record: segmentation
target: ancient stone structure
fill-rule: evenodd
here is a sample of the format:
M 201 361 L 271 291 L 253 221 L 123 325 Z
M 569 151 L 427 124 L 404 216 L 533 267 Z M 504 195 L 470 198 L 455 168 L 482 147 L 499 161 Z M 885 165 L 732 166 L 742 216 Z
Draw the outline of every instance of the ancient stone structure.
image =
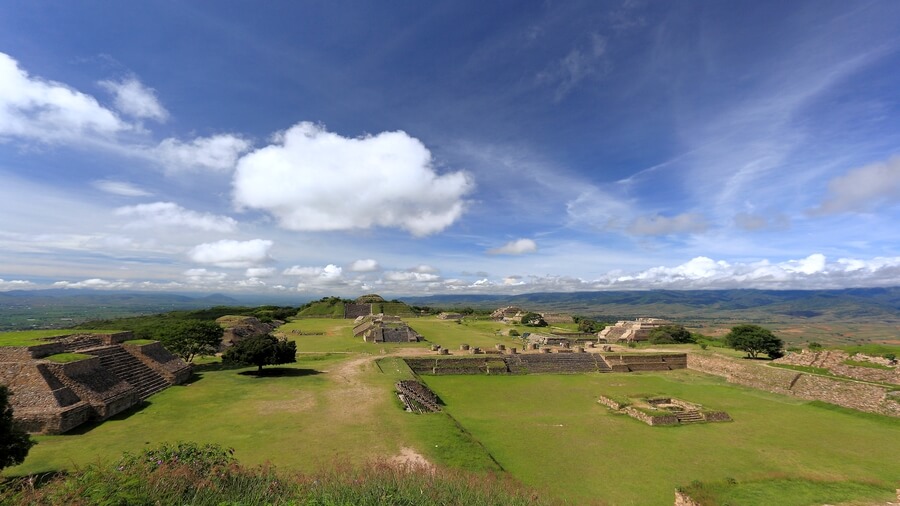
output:
M 521 322 L 521 318 L 526 314 L 525 311 L 518 307 L 512 306 L 507 306 L 502 308 L 499 308 L 492 312 L 491 317 L 492 319 L 510 323 L 513 322 Z
M 498 354 L 494 349 L 494 354 L 481 354 L 477 356 L 428 358 L 412 357 L 403 359 L 416 374 L 523 374 L 546 373 L 627 372 L 636 371 L 682 369 L 686 367 L 687 360 L 685 354 L 657 354 L 621 355 L 616 354 L 605 357 L 598 353 L 561 353 Z
M 419 382 L 414 380 L 400 380 L 395 385 L 398 396 L 408 412 L 420 413 L 437 412 L 441 410 L 438 397 L 426 386 Z
M 172 385 L 185 382 L 191 375 L 190 366 L 166 350 L 157 342 L 142 344 L 128 344 L 133 336 L 128 332 L 114 334 L 77 335 L 47 339 L 48 343 L 23 347 L 0 347 L 0 381 L 10 389 L 12 406 L 17 424 L 31 433 L 54 434 L 66 432 L 90 420 L 103 420 L 138 404 L 144 399 Z M 86 359 L 65 363 L 58 363 L 45 358 L 59 353 L 77 353 L 87 355 Z
M 245 339 L 266 335 L 277 328 L 278 324 L 274 323 L 264 323 L 255 317 L 247 316 L 227 315 L 216 319 L 216 323 L 223 327 L 224 331 L 222 342 L 223 349 L 231 346 Z
M 438 319 L 445 320 L 461 320 L 463 317 L 463 315 L 459 313 L 449 312 L 441 312 L 437 317 Z
M 659 397 L 640 399 L 635 399 L 633 403 L 624 403 L 605 396 L 601 395 L 598 402 L 614 410 L 653 426 L 700 423 L 709 422 L 723 422 L 732 420 L 728 414 L 722 411 L 714 411 L 706 410 L 700 405 L 669 397 Z
M 736 359 L 710 354 L 690 353 L 687 360 L 688 368 L 724 377 L 730 382 L 781 394 L 794 396 L 809 400 L 818 400 L 857 410 L 892 416 L 900 417 L 900 395 L 887 387 L 875 384 L 811 374 L 769 366 L 758 361 Z
M 574 323 L 574 320 L 572 316 L 564 313 L 554 313 L 546 312 L 540 314 L 544 321 L 550 324 L 561 324 Z
M 354 336 L 361 337 L 367 342 L 375 343 L 386 342 L 417 342 L 423 339 L 421 335 L 416 332 L 398 317 L 380 314 L 376 315 L 364 316 L 357 318 L 353 331 Z
M 900 365 L 881 357 L 871 357 L 859 354 L 852 355 L 840 350 L 814 351 L 804 350 L 800 353 L 788 353 L 783 357 L 774 361 L 774 363 L 823 368 L 837 375 L 864 381 L 895 384 L 900 386 Z M 845 362 L 849 361 L 875 364 L 886 369 L 861 366 L 855 366 Z
M 598 333 L 598 338 L 607 342 L 631 342 L 644 341 L 649 339 L 650 331 L 658 327 L 671 324 L 671 322 L 666 320 L 655 318 L 639 318 L 633 321 L 618 321 L 615 325 L 606 327 Z

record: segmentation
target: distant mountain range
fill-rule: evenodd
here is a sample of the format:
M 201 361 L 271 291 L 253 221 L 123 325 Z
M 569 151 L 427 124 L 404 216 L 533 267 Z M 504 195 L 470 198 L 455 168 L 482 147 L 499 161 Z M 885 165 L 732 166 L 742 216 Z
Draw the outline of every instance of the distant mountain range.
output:
M 859 322 L 900 325 L 900 287 L 835 290 L 742 290 L 646 291 L 537 293 L 517 295 L 436 295 L 421 297 L 402 297 L 403 301 L 411 305 L 441 308 L 460 308 L 468 306 L 485 309 L 509 305 L 520 306 L 527 310 L 561 312 L 607 321 L 644 316 L 662 317 L 701 324 L 740 321 L 748 322 L 799 323 Z M 35 328 L 62 328 L 86 321 L 216 306 L 299 305 L 303 302 L 302 298 L 269 300 L 265 297 L 140 292 L 53 289 L 43 290 L 0 292 L 0 331 Z
M 424 297 L 405 297 L 403 301 L 416 306 L 489 308 L 510 305 L 520 306 L 527 310 L 557 311 L 606 320 L 644 316 L 658 316 L 698 321 L 709 320 L 736 320 L 759 321 L 789 320 L 838 321 L 867 321 L 900 322 L 900 287 L 834 290 L 709 290 L 675 291 L 663 290 L 645 291 L 538 293 L 506 296 L 498 295 L 436 295 Z

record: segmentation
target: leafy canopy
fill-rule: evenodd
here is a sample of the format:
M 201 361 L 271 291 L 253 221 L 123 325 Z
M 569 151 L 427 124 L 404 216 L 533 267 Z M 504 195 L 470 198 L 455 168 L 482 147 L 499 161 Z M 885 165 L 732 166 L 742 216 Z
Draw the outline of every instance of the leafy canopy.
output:
M 275 365 L 296 362 L 296 343 L 285 339 L 278 339 L 270 334 L 242 340 L 227 350 L 223 355 L 223 363 L 235 365 L 256 365 L 260 372 L 265 365 Z
M 223 328 L 217 322 L 198 320 L 184 320 L 171 323 L 160 336 L 160 340 L 167 349 L 176 354 L 189 363 L 197 356 L 212 355 L 217 352 L 221 344 L 224 333 Z
M 784 346 L 783 341 L 767 329 L 757 325 L 748 324 L 744 324 L 733 327 L 725 337 L 726 342 L 730 348 L 747 352 L 749 357 L 755 358 L 761 353 L 765 353 L 771 358 L 778 358 L 784 355 L 782 350 Z
M 691 343 L 695 342 L 695 338 L 691 334 L 683 325 L 663 325 L 650 331 L 649 336 L 649 341 L 654 344 L 670 344 Z

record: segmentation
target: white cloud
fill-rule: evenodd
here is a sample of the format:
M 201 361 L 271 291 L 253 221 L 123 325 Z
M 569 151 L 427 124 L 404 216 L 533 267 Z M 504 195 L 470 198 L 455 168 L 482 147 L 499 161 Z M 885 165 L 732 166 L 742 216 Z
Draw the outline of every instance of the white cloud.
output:
M 349 270 L 353 272 L 372 272 L 380 270 L 380 267 L 377 261 L 373 259 L 361 259 L 355 261 L 350 265 Z
M 698 233 L 706 231 L 708 227 L 706 219 L 701 215 L 694 213 L 684 213 L 669 217 L 657 214 L 637 217 L 628 228 L 629 232 L 635 235 L 668 235 L 688 233 Z
M 202 284 L 224 281 L 227 277 L 227 273 L 211 271 L 204 268 L 187 269 L 184 274 L 190 282 Z
M 237 222 L 230 217 L 214 215 L 209 213 L 201 213 L 186 209 L 174 203 L 168 202 L 157 202 L 117 208 L 114 215 L 136 219 L 126 226 L 135 228 L 172 227 L 190 228 L 209 231 L 232 232 L 237 228 Z
M 222 240 L 215 242 L 201 244 L 191 249 L 188 253 L 189 258 L 194 262 L 214 265 L 225 268 L 247 268 L 257 266 L 270 260 L 269 251 L 274 244 L 271 240 L 254 239 L 249 241 Z
M 124 281 L 123 280 L 111 281 L 99 278 L 92 278 L 77 282 L 59 281 L 53 283 L 54 287 L 70 289 L 107 289 L 111 290 L 118 289 L 126 289 L 134 286 L 132 282 Z
M 104 192 L 116 195 L 131 197 L 151 196 L 151 193 L 133 184 L 126 182 L 111 180 L 98 180 L 91 183 L 94 187 Z
M 67 142 L 86 139 L 98 136 L 106 138 L 134 128 L 119 118 L 114 112 L 100 105 L 95 98 L 72 89 L 60 83 L 33 78 L 18 66 L 18 62 L 5 53 L 0 53 L 0 137 L 9 136 L 48 142 Z
M 307 266 L 309 267 L 293 266 L 283 271 L 283 275 L 294 276 L 301 278 L 296 288 L 301 289 L 312 286 L 337 286 L 349 284 L 343 276 L 343 269 L 333 264 L 329 264 L 323 267 Z
M 102 81 L 97 83 L 102 87 L 114 95 L 114 104 L 119 111 L 134 118 L 151 119 L 162 122 L 166 121 L 169 115 L 167 110 L 161 105 L 156 96 L 155 90 L 145 87 L 137 78 L 132 77 L 119 81 Z
M 536 252 L 538 248 L 534 240 L 522 238 L 508 243 L 498 248 L 491 249 L 487 251 L 488 254 L 511 255 L 520 255 L 522 254 Z
M 375 226 L 403 228 L 416 236 L 424 236 L 441 231 L 456 221 L 464 212 L 463 196 L 474 187 L 469 177 L 463 171 L 439 175 L 433 170 L 431 153 L 420 141 L 401 131 L 387 132 L 360 138 L 346 138 L 304 121 L 277 136 L 276 143 L 248 154 L 239 160 L 233 182 L 234 201 L 237 206 L 264 210 L 275 216 L 282 227 L 292 230 L 311 231 L 365 229 Z
M 5 280 L 0 277 L 0 291 L 6 291 L 10 290 L 23 289 L 31 287 L 35 285 L 33 282 L 24 280 Z
M 883 205 L 900 202 L 900 156 L 896 156 L 885 162 L 880 162 L 853 169 L 842 175 L 831 180 L 828 185 L 828 195 L 818 207 L 809 211 L 811 215 L 820 215 L 850 212 L 864 212 L 871 211 Z
M 245 277 L 250 278 L 265 278 L 270 277 L 274 274 L 276 269 L 271 267 L 265 268 L 248 268 L 245 272 Z
M 408 270 L 411 272 L 422 273 L 438 273 L 440 270 L 433 266 L 425 264 L 421 264 Z
M 384 274 L 383 280 L 391 282 L 430 282 L 439 280 L 440 276 L 436 274 L 428 273 L 405 271 L 389 271 Z
M 238 136 L 230 134 L 220 134 L 208 137 L 199 137 L 189 142 L 185 142 L 172 138 L 165 139 L 156 147 L 148 150 L 146 155 L 154 159 L 164 167 L 166 171 L 171 172 L 194 170 L 204 170 L 222 172 L 233 169 L 241 154 L 247 151 L 251 146 L 250 142 Z

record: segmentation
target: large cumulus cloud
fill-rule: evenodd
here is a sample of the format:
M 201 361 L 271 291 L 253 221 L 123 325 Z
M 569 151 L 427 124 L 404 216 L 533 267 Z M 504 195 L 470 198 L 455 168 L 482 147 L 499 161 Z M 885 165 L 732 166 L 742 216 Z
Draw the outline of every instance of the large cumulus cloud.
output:
M 466 172 L 456 172 L 440 175 L 433 170 L 431 152 L 418 140 L 401 131 L 389 132 L 358 138 L 346 138 L 304 121 L 278 135 L 273 144 L 243 156 L 238 163 L 233 182 L 233 197 L 237 207 L 261 209 L 275 216 L 282 227 L 292 230 L 314 231 L 365 229 L 373 227 L 395 227 L 407 230 L 417 237 L 439 232 L 452 224 L 462 215 L 465 205 L 463 198 L 474 186 Z

